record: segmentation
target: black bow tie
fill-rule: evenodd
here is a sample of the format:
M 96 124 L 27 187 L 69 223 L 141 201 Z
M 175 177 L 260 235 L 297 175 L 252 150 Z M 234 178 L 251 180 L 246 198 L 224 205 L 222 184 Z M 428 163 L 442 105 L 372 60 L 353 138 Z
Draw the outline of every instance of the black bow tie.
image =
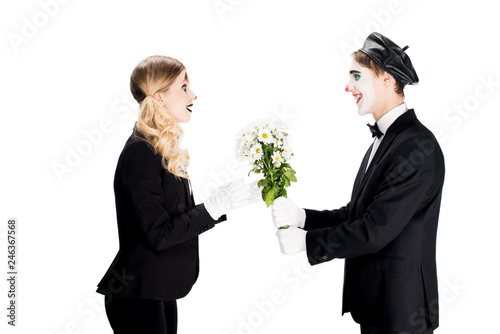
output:
M 380 138 L 383 134 L 378 127 L 377 123 L 373 124 L 375 125 L 370 125 L 368 122 L 367 125 L 369 127 L 371 134 L 372 132 L 372 137 L 375 137 Z

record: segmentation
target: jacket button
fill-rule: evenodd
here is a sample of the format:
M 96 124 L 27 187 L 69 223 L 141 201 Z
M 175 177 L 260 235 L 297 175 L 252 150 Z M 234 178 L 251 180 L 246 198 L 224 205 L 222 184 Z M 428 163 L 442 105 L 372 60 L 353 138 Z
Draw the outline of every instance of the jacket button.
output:
M 325 255 L 321 257 L 322 260 L 326 260 L 329 258 Z

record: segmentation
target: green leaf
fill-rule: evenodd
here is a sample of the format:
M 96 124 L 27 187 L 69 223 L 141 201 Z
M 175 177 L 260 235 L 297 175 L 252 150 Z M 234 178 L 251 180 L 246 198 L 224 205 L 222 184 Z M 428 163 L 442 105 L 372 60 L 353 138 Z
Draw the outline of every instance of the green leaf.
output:
M 274 185 L 273 190 L 274 196 L 275 198 L 279 197 L 279 194 L 281 190 L 281 186 L 280 188 L 279 185 L 275 184 L 277 185 Z
M 283 175 L 284 185 L 285 187 L 289 187 L 291 183 L 290 184 L 290 180 L 286 175 L 286 174 Z
M 284 174 L 289 178 L 291 182 L 297 182 L 297 179 L 295 175 L 296 172 L 292 169 L 287 169 Z
M 285 162 L 281 164 L 281 168 L 285 169 L 289 169 L 291 168 L 289 163 Z
M 263 185 L 266 189 L 269 185 L 269 181 L 267 177 L 266 177 L 263 182 Z
M 268 207 L 272 204 L 275 198 L 275 196 L 274 191 L 270 191 L 266 193 L 264 197 L 264 200 Z
M 259 173 L 262 171 L 257 167 L 254 167 L 253 169 L 249 171 L 248 176 L 253 172 L 258 174 Z

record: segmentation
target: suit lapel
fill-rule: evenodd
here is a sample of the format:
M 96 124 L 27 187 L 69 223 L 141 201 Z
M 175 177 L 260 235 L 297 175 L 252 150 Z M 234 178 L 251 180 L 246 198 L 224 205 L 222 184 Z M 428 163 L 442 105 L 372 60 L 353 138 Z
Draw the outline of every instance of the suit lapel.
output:
M 355 199 L 354 195 L 358 193 L 358 189 L 364 177 L 365 172 L 367 163 L 373 147 L 373 143 L 368 149 L 362 161 L 355 180 L 352 193 L 351 200 Z
M 194 200 L 190 190 L 189 179 L 183 178 L 181 178 L 181 179 L 183 183 L 186 195 L 186 200 L 187 198 L 188 205 L 190 208 L 194 207 Z
M 355 191 L 350 201 L 354 203 L 354 202 L 359 196 L 363 188 L 370 176 L 375 166 L 385 154 L 398 133 L 404 130 L 410 121 L 417 119 L 413 109 L 410 109 L 395 120 L 393 124 L 389 128 L 375 154 L 366 172 L 361 174 L 361 179 L 358 186 L 355 186 Z M 360 175 L 359 171 L 356 179 L 355 184 L 358 183 L 358 179 Z M 368 158 L 372 147 L 373 147 L 373 143 L 368 152 Z M 366 168 L 366 163 L 362 163 L 362 167 Z M 368 159 L 365 154 L 365 159 Z M 364 168 L 363 170 L 360 172 L 364 172 Z
M 194 203 L 194 199 L 190 188 L 189 179 L 181 178 L 181 180 L 183 184 L 186 196 L 185 197 L 188 204 L 188 207 L 191 208 L 195 206 Z M 141 132 L 137 130 L 137 121 L 134 126 L 133 133 L 133 135 L 142 139 L 145 140 L 144 136 Z M 151 148 L 154 150 L 152 147 Z

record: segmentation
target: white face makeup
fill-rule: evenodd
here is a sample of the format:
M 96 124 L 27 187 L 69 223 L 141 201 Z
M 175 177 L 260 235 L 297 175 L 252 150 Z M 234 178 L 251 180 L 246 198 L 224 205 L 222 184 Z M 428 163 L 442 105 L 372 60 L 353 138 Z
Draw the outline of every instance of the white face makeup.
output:
M 368 68 L 360 66 L 355 60 L 353 60 L 350 67 L 349 72 L 350 79 L 349 80 L 345 90 L 352 93 L 358 107 L 358 114 L 362 116 L 370 112 L 370 108 L 372 107 L 375 97 L 375 90 L 372 79 L 373 79 L 373 74 Z

